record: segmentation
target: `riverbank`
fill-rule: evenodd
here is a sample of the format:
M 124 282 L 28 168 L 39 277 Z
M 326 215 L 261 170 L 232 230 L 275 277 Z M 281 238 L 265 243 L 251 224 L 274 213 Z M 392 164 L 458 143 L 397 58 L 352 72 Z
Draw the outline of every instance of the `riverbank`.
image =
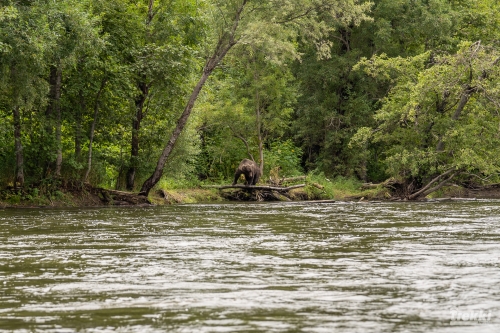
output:
M 133 192 L 116 191 L 99 187 L 94 187 L 86 184 L 78 186 L 69 186 L 50 191 L 41 191 L 37 188 L 19 189 L 6 189 L 0 191 L 0 208 L 15 207 L 83 207 L 106 206 L 112 205 L 116 206 L 135 205 L 145 202 L 135 202 Z M 302 179 L 306 186 L 288 191 L 286 195 L 280 195 L 275 198 L 285 201 L 332 200 L 349 201 L 356 200 L 389 199 L 387 188 L 362 190 L 360 181 L 339 177 L 332 181 L 324 177 L 307 176 L 307 180 Z M 236 199 L 252 201 L 256 199 L 249 196 L 237 195 L 242 189 L 219 189 L 212 187 L 223 184 L 203 183 L 182 184 L 171 182 L 162 182 L 158 188 L 150 192 L 148 199 L 151 204 L 158 205 L 181 204 L 232 201 Z
M 80 191 L 66 191 L 62 190 L 56 195 L 48 196 L 42 195 L 35 197 L 16 193 L 12 191 L 7 192 L 3 191 L 2 199 L 0 201 L 0 208 L 26 208 L 49 207 L 87 207 L 110 206 L 127 206 L 132 204 L 119 200 L 107 200 L 101 195 L 84 190 Z M 236 201 L 229 199 L 232 191 L 221 191 L 217 189 L 191 188 L 184 189 L 160 189 L 152 192 L 148 198 L 150 203 L 154 205 L 188 204 L 199 203 Z M 305 190 L 299 189 L 290 191 L 290 200 L 299 201 L 333 199 L 328 196 L 308 192 Z M 336 200 L 342 200 L 347 198 L 337 197 Z M 135 193 L 129 192 L 130 196 Z
M 133 192 L 116 191 L 87 185 L 79 188 L 62 188 L 58 190 L 42 194 L 37 189 L 21 190 L 8 189 L 0 191 L 0 208 L 28 208 L 51 207 L 83 207 L 149 205 L 147 204 L 160 205 L 183 204 L 234 201 L 236 197 L 241 201 L 255 201 L 255 197 L 235 195 L 242 190 L 234 189 L 226 189 L 208 188 L 199 186 L 187 187 L 159 188 L 151 192 L 148 198 L 138 202 L 132 198 L 137 197 Z M 389 189 L 382 187 L 377 187 L 366 189 L 358 182 L 352 179 L 338 178 L 332 181 L 325 178 L 307 182 L 306 186 L 289 191 L 286 196 L 277 196 L 283 201 L 306 201 L 325 200 L 348 201 L 388 201 L 399 200 L 391 196 Z M 429 200 L 455 198 L 500 199 L 500 185 L 495 184 L 476 189 L 469 189 L 455 185 L 444 188 L 428 197 Z

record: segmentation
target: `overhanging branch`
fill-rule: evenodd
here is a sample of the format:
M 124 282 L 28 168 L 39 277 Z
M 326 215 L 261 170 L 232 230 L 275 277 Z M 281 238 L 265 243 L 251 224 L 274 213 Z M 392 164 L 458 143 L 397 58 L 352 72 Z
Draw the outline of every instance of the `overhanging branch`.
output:
M 252 161 L 256 161 L 255 160 L 253 156 L 250 151 L 249 145 L 246 139 L 235 131 L 234 130 L 232 127 L 229 127 L 233 133 L 233 136 L 240 139 L 244 144 L 247 150 L 247 152 Z

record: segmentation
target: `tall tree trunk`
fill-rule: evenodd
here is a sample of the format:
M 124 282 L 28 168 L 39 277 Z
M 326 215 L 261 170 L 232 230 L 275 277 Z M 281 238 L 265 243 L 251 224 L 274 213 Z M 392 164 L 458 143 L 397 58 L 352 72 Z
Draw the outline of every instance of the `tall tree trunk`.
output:
M 50 85 L 48 106 L 45 113 L 47 121 L 46 128 L 46 133 L 52 142 L 53 134 L 53 126 L 55 121 L 56 127 L 56 135 L 55 142 L 56 150 L 55 173 L 56 176 L 60 176 L 60 165 L 62 162 L 62 154 L 60 161 L 59 159 L 61 140 L 60 129 L 61 131 L 60 117 L 61 119 L 60 110 L 60 103 L 62 79 L 62 72 L 60 66 L 56 66 L 52 65 L 50 69 L 49 85 Z M 52 162 L 47 160 L 44 167 L 46 176 L 49 173 Z
M 57 152 L 55 164 L 55 174 L 56 178 L 61 176 L 62 161 L 62 150 L 61 129 L 62 124 L 61 113 L 61 109 L 59 103 L 57 103 L 56 112 L 56 140 Z
M 16 161 L 15 176 L 14 187 L 17 188 L 18 184 L 21 188 L 24 184 L 24 165 L 23 152 L 23 148 L 21 140 L 21 119 L 20 114 L 19 107 L 15 106 L 13 110 L 14 127 L 15 149 Z
M 154 5 L 154 0 L 149 0 L 148 7 L 148 12 L 147 23 L 145 23 L 149 26 L 153 19 L 154 15 L 153 9 Z
M 144 183 L 139 194 L 147 196 L 152 188 L 155 186 L 160 179 L 163 173 L 163 169 L 174 147 L 176 142 L 185 126 L 201 90 L 206 81 L 215 68 L 226 55 L 229 50 L 237 43 L 235 36 L 240 20 L 242 12 L 246 5 L 248 0 L 243 0 L 241 5 L 237 10 L 233 19 L 233 25 L 230 30 L 220 37 L 213 53 L 206 63 L 201 77 L 195 87 L 191 95 L 183 112 L 178 120 L 177 124 L 168 142 L 159 158 L 157 165 L 153 173 Z
M 259 151 L 259 156 L 260 160 L 259 167 L 261 175 L 263 175 L 264 161 L 264 156 L 263 149 L 264 151 L 263 144 L 263 140 L 262 135 L 259 131 L 258 139 Z
M 255 103 L 256 121 L 257 133 L 258 137 L 259 159 L 260 159 L 259 166 L 261 176 L 263 175 L 264 159 L 264 155 L 263 151 L 264 149 L 263 145 L 262 126 L 262 122 L 261 107 L 259 89 L 257 84 L 259 81 L 259 75 L 256 64 L 254 70 L 254 80 L 256 85 L 255 94 Z
M 93 121 L 91 125 L 90 133 L 89 138 L 89 148 L 88 157 L 87 170 L 84 179 L 85 182 L 88 182 L 88 180 L 91 168 L 92 162 L 92 151 L 94 135 L 97 119 L 99 107 L 99 103 L 100 97 L 104 88 L 106 84 L 106 79 L 103 79 L 99 90 L 96 96 L 94 106 L 94 114 Z
M 365 143 L 363 146 L 363 151 L 361 155 L 361 160 L 359 164 L 359 170 L 358 175 L 360 179 L 364 182 L 367 182 L 367 166 L 368 160 L 367 162 L 368 156 L 368 144 Z
M 77 107 L 76 114 L 76 118 L 75 123 L 76 121 L 75 130 L 75 160 L 78 162 L 82 161 L 81 160 L 82 142 L 82 118 L 86 108 L 86 103 L 85 98 L 83 94 L 83 90 L 79 90 L 79 107 Z
M 259 96 L 258 91 L 256 94 L 256 122 L 258 139 L 259 157 L 260 160 L 259 167 L 261 175 L 263 175 L 264 160 L 264 156 L 263 149 L 264 151 L 263 142 L 262 127 L 261 114 Z
M 144 105 L 148 96 L 149 86 L 146 82 L 146 75 L 141 72 L 142 81 L 137 84 L 141 94 L 135 99 L 135 109 L 136 113 L 133 120 L 132 129 L 131 154 L 130 161 L 130 165 L 126 175 L 126 189 L 132 191 L 134 188 L 136 170 L 138 165 L 139 147 L 139 133 L 141 124 L 144 114 Z M 149 0 L 147 17 L 146 22 L 146 40 L 149 40 L 150 34 L 149 27 L 154 17 L 154 0 Z
M 136 114 L 133 120 L 132 136 L 131 147 L 131 151 L 130 166 L 127 173 L 126 180 L 126 186 L 127 190 L 133 190 L 134 186 L 136 170 L 138 161 L 139 151 L 139 132 L 141 123 L 144 113 L 143 111 L 145 102 L 148 96 L 148 92 L 149 88 L 147 84 L 143 82 L 139 83 L 140 95 L 136 99 L 135 104 L 136 110 Z

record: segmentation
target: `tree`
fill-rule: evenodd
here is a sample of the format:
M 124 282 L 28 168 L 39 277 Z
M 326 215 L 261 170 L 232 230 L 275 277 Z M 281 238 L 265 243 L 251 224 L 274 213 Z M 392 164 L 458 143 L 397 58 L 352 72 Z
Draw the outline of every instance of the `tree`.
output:
M 476 23 L 470 16 L 481 17 L 475 1 L 449 1 L 443 0 L 413 1 L 375 0 L 371 12 L 372 20 L 364 20 L 360 22 L 345 20 L 332 20 L 331 25 L 335 27 L 326 38 L 331 47 L 331 58 L 318 58 L 315 49 L 308 43 L 301 43 L 298 50 L 303 53 L 302 61 L 293 67 L 293 71 L 300 85 L 301 95 L 295 109 L 291 134 L 296 142 L 304 151 L 303 163 L 307 170 L 317 170 L 329 175 L 355 176 L 366 180 L 379 181 L 386 178 L 377 158 L 385 148 L 374 145 L 354 149 L 348 145 L 352 137 L 360 127 L 373 126 L 373 114 L 379 107 L 379 100 L 385 96 L 390 87 L 387 82 L 378 80 L 368 80 L 352 68 L 361 58 L 383 53 L 390 57 L 413 57 L 430 50 L 437 52 L 454 52 L 460 40 L 457 36 L 466 30 L 464 26 L 465 21 Z M 471 14 L 471 8 L 477 9 L 477 13 Z
M 500 170 L 500 164 L 497 157 L 500 152 L 499 109 L 500 53 L 496 47 L 484 45 L 480 42 L 464 42 L 457 53 L 452 55 L 436 55 L 430 52 L 411 58 L 389 58 L 383 55 L 362 60 L 357 67 L 364 70 L 368 75 L 393 82 L 393 87 L 374 117 L 378 125 L 375 129 L 361 128 L 353 139 L 353 144 L 369 142 L 382 143 L 385 147 L 385 164 L 389 174 L 401 180 L 404 186 L 402 195 L 409 199 L 419 199 L 437 190 L 459 175 L 466 175 L 483 178 L 497 174 Z
M 221 143 L 225 145 L 232 145 L 231 141 L 238 138 L 245 148 L 247 157 L 255 161 L 257 157 L 262 174 L 264 174 L 265 149 L 270 147 L 270 141 L 280 141 L 285 133 L 289 129 L 293 107 L 298 94 L 296 85 L 288 63 L 296 56 L 295 48 L 290 47 L 288 56 L 283 56 L 283 49 L 262 45 L 246 44 L 237 46 L 232 55 L 227 57 L 224 64 L 225 69 L 219 73 L 210 85 L 209 89 L 217 92 L 207 97 L 202 107 L 205 127 L 204 137 L 211 134 L 208 128 L 218 127 L 219 131 L 212 135 L 226 137 Z M 236 164 L 245 156 L 237 153 L 242 150 L 231 148 L 232 154 L 224 161 Z M 288 42 L 293 45 L 293 39 Z
M 53 40 L 50 33 L 46 27 L 46 17 L 42 15 L 43 9 L 38 6 L 11 6 L 1 7 L 0 24 L 2 32 L 0 43 L 0 61 L 2 80 L 0 81 L 1 101 L 2 109 L 10 109 L 12 114 L 14 134 L 15 170 L 14 186 L 23 186 L 25 181 L 25 160 L 23 142 L 23 131 L 22 114 L 31 112 L 44 94 L 46 85 L 40 78 L 43 74 L 45 69 L 44 57 L 53 45 Z
M 220 61 L 224 58 L 227 53 L 236 43 L 236 33 L 241 17 L 242 12 L 247 2 L 248 1 L 244 0 L 236 10 L 231 27 L 220 36 L 214 51 L 205 64 L 202 75 L 199 80 L 194 89 L 182 114 L 177 123 L 177 125 L 162 153 L 158 161 L 156 168 L 151 177 L 146 180 L 142 186 L 140 193 L 147 196 L 152 188 L 160 179 L 166 162 L 176 142 L 185 126 L 193 108 L 196 100 L 203 86 L 210 75 Z
M 61 99 L 63 92 L 63 75 L 66 70 L 74 66 L 80 58 L 88 56 L 91 52 L 95 53 L 99 51 L 88 51 L 102 46 L 99 31 L 98 20 L 88 12 L 89 1 L 64 0 L 53 4 L 48 3 L 45 7 L 49 28 L 55 37 L 55 45 L 51 48 L 48 59 L 49 73 L 48 77 L 49 89 L 47 105 L 45 111 L 45 132 L 46 140 L 43 144 L 49 144 L 50 149 L 44 167 L 44 172 L 46 176 L 53 171 L 55 177 L 60 177 L 63 159 L 62 134 L 62 126 L 63 118 L 61 106 Z M 55 152 L 50 151 L 54 148 Z
M 303 35 L 310 37 L 319 42 L 330 28 L 323 23 L 322 16 L 334 18 L 341 20 L 362 20 L 366 17 L 364 12 L 370 8 L 370 3 L 359 4 L 352 1 L 317 1 L 297 0 L 292 2 L 288 1 L 265 1 L 235 0 L 222 3 L 215 2 L 214 12 L 221 13 L 221 17 L 214 24 L 217 36 L 215 44 L 206 62 L 201 75 L 172 134 L 159 159 L 155 171 L 143 184 L 140 193 L 147 196 L 149 192 L 161 177 L 166 162 L 180 134 L 185 126 L 200 92 L 205 83 L 211 74 L 226 55 L 236 44 L 246 38 L 259 35 L 260 27 L 267 27 L 271 25 L 287 24 L 294 25 L 302 31 Z M 328 54 L 328 47 L 318 42 L 318 50 L 324 54 Z
M 194 35 L 199 32 L 202 25 L 198 14 L 201 9 L 194 1 L 185 1 L 167 0 L 159 1 L 149 0 L 147 7 L 136 14 L 144 24 L 135 33 L 137 37 L 131 52 L 131 68 L 133 72 L 136 89 L 136 93 L 134 97 L 134 114 L 132 122 L 130 162 L 126 177 L 126 186 L 128 190 L 133 190 L 137 171 L 140 164 L 140 134 L 141 124 L 145 117 L 147 108 L 154 94 L 169 94 L 170 96 L 162 97 L 164 107 L 168 108 L 177 99 L 177 95 L 184 93 L 184 85 L 179 82 L 189 76 L 193 56 L 196 52 L 196 45 L 200 38 Z

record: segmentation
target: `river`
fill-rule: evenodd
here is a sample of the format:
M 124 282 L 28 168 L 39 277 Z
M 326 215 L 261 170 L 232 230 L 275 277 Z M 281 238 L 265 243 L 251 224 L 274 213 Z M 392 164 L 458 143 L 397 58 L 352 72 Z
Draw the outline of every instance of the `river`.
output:
M 37 209 L 0 209 L 0 332 L 329 332 L 500 332 L 500 201 L 478 201 L 468 202 L 430 203 L 281 203 L 177 205 L 147 208 Z

